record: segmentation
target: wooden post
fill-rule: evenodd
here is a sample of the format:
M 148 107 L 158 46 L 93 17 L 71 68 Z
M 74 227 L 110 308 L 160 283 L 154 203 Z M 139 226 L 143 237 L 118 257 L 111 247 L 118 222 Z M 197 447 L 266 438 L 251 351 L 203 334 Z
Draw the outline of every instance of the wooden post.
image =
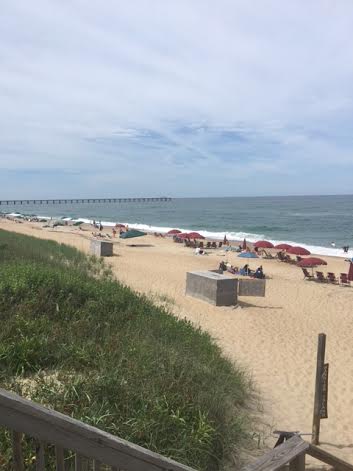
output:
M 292 460 L 289 464 L 289 471 L 305 471 L 305 453 L 302 453 Z
M 320 410 L 322 399 L 322 375 L 324 367 L 325 357 L 326 335 L 321 332 L 318 337 L 317 361 L 316 374 L 315 387 L 314 408 L 313 416 L 312 435 L 312 444 L 317 445 L 319 444 L 320 426 Z
M 21 444 L 22 438 L 22 434 L 18 432 L 14 431 L 13 433 L 12 431 L 13 454 L 13 467 L 14 471 L 23 471 L 24 469 L 22 453 L 22 448 Z
M 38 442 L 36 448 L 36 471 L 45 471 L 45 454 L 44 443 L 42 442 Z
M 56 461 L 56 471 L 65 471 L 64 460 L 64 452 L 63 448 L 57 446 L 55 447 Z

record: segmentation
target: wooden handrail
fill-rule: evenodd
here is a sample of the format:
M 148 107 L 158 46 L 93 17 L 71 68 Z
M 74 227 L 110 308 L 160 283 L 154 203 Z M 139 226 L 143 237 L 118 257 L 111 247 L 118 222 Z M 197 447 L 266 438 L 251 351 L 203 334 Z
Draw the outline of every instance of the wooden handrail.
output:
M 310 445 L 307 454 L 333 467 L 338 471 L 353 471 L 353 465 L 350 464 L 337 457 L 323 449 L 319 447 L 314 445 Z
M 242 471 L 274 471 L 278 470 L 288 463 L 290 462 L 300 455 L 304 454 L 308 450 L 310 445 L 299 437 L 297 434 L 281 445 L 271 450 L 255 462 L 244 467 Z
M 193 469 L 144 448 L 122 439 L 53 410 L 48 409 L 38 404 L 23 398 L 18 395 L 0 388 L 0 425 L 19 433 L 23 433 L 38 440 L 55 445 L 58 450 L 63 449 L 73 450 L 78 454 L 101 462 L 112 467 L 116 466 L 127 471 L 161 471 L 194 471 Z
M 353 471 L 353 465 L 346 462 L 317 446 L 312 445 L 305 441 L 298 435 L 295 435 L 285 442 L 267 453 L 254 462 L 242 468 L 242 471 L 275 471 L 279 470 L 289 463 L 289 471 L 303 471 L 305 468 L 305 454 L 309 455 L 333 467 L 338 471 Z

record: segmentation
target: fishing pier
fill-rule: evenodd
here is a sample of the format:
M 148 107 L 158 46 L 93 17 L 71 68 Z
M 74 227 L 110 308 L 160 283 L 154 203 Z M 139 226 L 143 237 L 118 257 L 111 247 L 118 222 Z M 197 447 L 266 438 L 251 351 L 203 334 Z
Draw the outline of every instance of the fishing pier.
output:
M 144 198 L 80 198 L 56 199 L 29 199 L 7 200 L 0 200 L 0 206 L 9 205 L 23 205 L 60 204 L 66 204 L 103 203 L 140 203 L 163 202 L 169 202 L 173 199 L 169 197 L 158 197 Z

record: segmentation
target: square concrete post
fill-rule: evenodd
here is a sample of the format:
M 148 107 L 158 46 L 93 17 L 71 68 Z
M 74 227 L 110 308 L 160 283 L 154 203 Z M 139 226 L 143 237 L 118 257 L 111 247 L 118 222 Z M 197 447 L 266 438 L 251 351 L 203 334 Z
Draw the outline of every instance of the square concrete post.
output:
M 237 288 L 238 280 L 234 278 L 229 278 L 221 274 L 209 271 L 201 272 L 188 272 L 186 282 L 186 294 L 190 296 L 196 297 L 217 306 L 231 306 L 237 304 Z
M 93 239 L 92 241 L 91 239 L 90 249 L 90 253 L 98 257 L 112 256 L 113 254 L 113 243 L 111 242 L 100 240 Z

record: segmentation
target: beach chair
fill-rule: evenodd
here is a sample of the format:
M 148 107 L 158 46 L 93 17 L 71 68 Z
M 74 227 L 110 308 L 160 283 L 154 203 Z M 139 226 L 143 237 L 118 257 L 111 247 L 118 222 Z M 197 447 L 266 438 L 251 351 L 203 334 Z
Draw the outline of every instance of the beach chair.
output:
M 302 268 L 303 273 L 304 275 L 304 279 L 311 280 L 315 279 L 314 278 L 314 276 L 310 274 L 308 270 L 306 268 Z
M 348 275 L 345 273 L 341 273 L 340 276 L 340 281 L 341 285 L 348 286 L 350 286 L 350 281 L 348 279 Z
M 206 247 L 207 248 L 209 248 L 207 249 L 211 248 L 211 243 L 212 242 L 208 241 Z
M 199 247 L 202 248 L 204 248 L 204 244 L 203 241 L 200 241 L 199 243 Z
M 338 280 L 335 275 L 334 273 L 330 272 L 328 272 L 327 275 L 327 279 L 329 283 L 338 284 Z
M 215 241 L 211 243 L 213 244 L 212 245 L 211 244 L 212 248 L 216 249 L 217 247 L 217 245 Z
M 324 275 L 323 272 L 317 271 L 316 272 L 316 281 L 321 282 L 326 282 L 327 280 Z
M 221 240 L 218 245 L 219 248 L 221 248 L 223 244 L 223 243 Z

